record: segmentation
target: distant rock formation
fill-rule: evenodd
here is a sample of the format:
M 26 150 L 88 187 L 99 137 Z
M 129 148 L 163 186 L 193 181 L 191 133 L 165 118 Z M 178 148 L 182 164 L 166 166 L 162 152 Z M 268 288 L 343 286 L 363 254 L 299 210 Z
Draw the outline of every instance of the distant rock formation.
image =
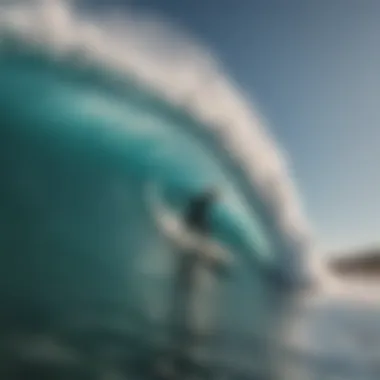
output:
M 332 259 L 330 260 L 329 265 L 330 270 L 336 275 L 341 276 L 349 276 L 372 277 L 378 277 L 380 280 L 380 246 L 375 248 L 366 249 L 362 250 L 358 250 L 344 254 L 337 255 Z

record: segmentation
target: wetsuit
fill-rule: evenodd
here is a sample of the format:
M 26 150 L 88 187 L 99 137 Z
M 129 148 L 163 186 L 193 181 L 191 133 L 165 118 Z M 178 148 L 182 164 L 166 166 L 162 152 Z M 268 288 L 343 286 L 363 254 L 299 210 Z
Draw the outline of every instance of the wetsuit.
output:
M 209 213 L 211 207 L 214 201 L 214 197 L 212 193 L 205 193 L 195 197 L 189 202 L 186 213 L 185 220 L 188 227 L 195 232 L 202 234 L 206 234 L 210 232 L 210 228 Z

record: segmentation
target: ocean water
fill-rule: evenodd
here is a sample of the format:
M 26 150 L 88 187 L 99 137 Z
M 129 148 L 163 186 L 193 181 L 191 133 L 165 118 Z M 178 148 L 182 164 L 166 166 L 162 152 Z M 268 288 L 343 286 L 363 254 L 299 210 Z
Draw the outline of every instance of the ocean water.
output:
M 170 339 L 170 312 L 178 252 L 170 237 L 161 232 L 167 216 L 176 215 L 179 220 L 190 198 L 211 187 L 221 194 L 211 213 L 212 239 L 232 257 L 231 280 L 224 281 L 206 272 L 198 280 L 201 288 L 194 307 L 200 324 L 216 331 L 228 332 L 227 336 L 252 336 L 251 348 L 242 352 L 220 348 L 219 357 L 228 358 L 239 368 L 269 364 L 269 344 L 253 343 L 258 336 L 269 341 L 276 337 L 285 318 L 285 301 L 302 278 L 303 259 L 309 252 L 309 240 L 295 198 L 292 183 L 278 149 L 255 115 L 214 64 L 187 42 L 180 66 L 177 56 L 163 47 L 159 50 L 142 32 L 152 29 L 150 24 L 138 23 L 129 15 L 117 28 L 95 17 L 92 22 L 64 2 L 18 2 L 2 6 L 0 13 L 0 86 L 1 224 L 0 287 L 3 334 L 14 332 L 21 340 L 37 332 L 45 337 L 42 346 L 52 347 L 51 339 L 91 331 L 116 331 L 118 336 L 131 335 L 139 342 L 161 343 Z M 205 74 L 216 79 L 209 85 L 210 95 L 197 88 Z M 155 213 L 157 198 L 161 206 L 159 214 Z M 154 52 L 156 60 L 149 59 Z

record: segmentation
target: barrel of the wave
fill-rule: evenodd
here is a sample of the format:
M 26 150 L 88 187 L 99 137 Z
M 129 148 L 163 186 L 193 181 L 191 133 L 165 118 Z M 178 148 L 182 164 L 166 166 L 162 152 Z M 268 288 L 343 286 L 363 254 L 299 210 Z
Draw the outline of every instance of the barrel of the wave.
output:
M 161 145 L 158 137 L 169 135 L 163 130 L 145 130 L 146 115 L 152 112 L 150 102 L 143 103 L 141 120 L 136 120 L 136 102 L 130 99 L 137 90 L 132 86 L 127 95 L 118 98 L 106 85 L 93 83 L 92 73 L 82 76 L 78 68 L 51 60 L 40 52 L 28 48 L 24 55 L 12 50 L 0 58 L 0 176 L 2 185 L 0 192 L 1 222 L 0 249 L 0 299 L 1 341 L 8 342 L 4 350 L 10 353 L 16 344 L 15 363 L 21 361 L 25 351 L 31 350 L 43 338 L 59 346 L 64 344 L 77 353 L 64 356 L 86 355 L 81 362 L 88 362 L 88 357 L 92 357 L 94 369 L 120 364 L 120 355 L 108 353 L 122 350 L 123 364 L 129 372 L 140 359 L 145 361 L 144 370 L 149 368 L 151 354 L 159 347 L 163 347 L 172 334 L 168 313 L 174 304 L 171 294 L 177 273 L 172 244 L 157 231 L 158 219 L 152 217 L 145 190 L 150 178 L 160 173 L 166 184 L 182 180 L 182 167 L 175 168 L 164 160 L 160 167 L 155 167 L 149 147 Z M 186 294 L 186 301 L 192 317 L 190 330 L 207 325 L 202 319 L 205 314 L 193 311 L 198 308 L 211 310 L 206 283 L 212 277 L 202 263 L 195 272 L 199 280 Z M 204 252 L 209 240 L 195 239 L 197 246 L 187 251 L 191 254 Z M 18 376 L 18 365 L 14 365 L 10 376 Z M 201 307 L 200 300 L 203 296 L 207 307 Z M 186 347 L 186 338 L 179 344 Z
M 139 371 L 149 368 L 149 359 L 155 351 L 171 342 L 170 312 L 179 296 L 171 296 L 176 285 L 178 256 L 186 251 L 190 256 L 208 254 L 209 239 L 189 239 L 197 245 L 188 250 L 176 250 L 170 240 L 158 231 L 161 218 L 153 217 L 151 205 L 146 196 L 146 185 L 157 180 L 169 191 L 178 188 L 180 197 L 185 193 L 195 194 L 200 183 L 227 183 L 220 167 L 224 165 L 212 155 L 205 152 L 203 140 L 187 132 L 196 123 L 176 109 L 129 81 L 108 80 L 107 72 L 99 72 L 92 67 L 84 68 L 68 61 L 49 57 L 39 45 L 37 50 L 20 45 L 15 50 L 10 47 L 0 57 L 0 210 L 0 300 L 1 338 L 23 335 L 26 340 L 37 334 L 62 339 L 89 357 L 103 359 L 93 361 L 94 366 L 123 365 L 130 371 L 142 361 Z M 217 286 L 218 295 L 223 297 L 223 307 L 214 307 L 214 287 L 206 282 L 218 280 L 218 275 L 205 257 L 198 261 L 196 275 L 202 279 L 177 290 L 186 296 L 184 300 L 189 311 L 185 316 L 178 314 L 179 325 L 195 330 L 204 330 L 212 324 L 216 313 L 222 334 L 229 333 L 232 343 L 219 350 L 217 336 L 209 350 L 220 354 L 213 364 L 221 369 L 227 357 L 230 370 L 242 370 L 252 363 L 252 352 L 261 342 L 244 345 L 246 334 L 268 333 L 279 310 L 277 300 L 284 298 L 260 263 L 260 257 L 270 253 L 261 242 L 260 216 L 238 207 L 238 215 L 231 211 L 217 229 L 216 239 L 235 247 L 237 270 L 233 280 Z M 257 361 L 267 369 L 271 366 L 259 357 Z M 179 344 L 187 348 L 186 336 Z M 109 354 L 122 349 L 123 355 Z M 236 209 L 228 203 L 225 208 Z M 235 223 L 229 222 L 234 214 Z

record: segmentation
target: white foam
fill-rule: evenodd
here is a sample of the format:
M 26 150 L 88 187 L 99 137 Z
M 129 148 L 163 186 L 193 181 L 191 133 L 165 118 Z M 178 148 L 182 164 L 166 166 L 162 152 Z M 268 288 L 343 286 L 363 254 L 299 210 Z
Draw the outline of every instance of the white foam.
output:
M 79 15 L 67 1 L 29 0 L 2 4 L 0 10 L 0 28 L 12 31 L 34 43 L 43 44 L 58 59 L 74 53 L 82 52 L 83 64 L 97 62 L 115 69 L 134 75 L 160 93 L 170 101 L 191 111 L 227 149 L 230 156 L 244 171 L 247 182 L 255 187 L 259 186 L 265 198 L 272 204 L 282 230 L 300 247 L 300 251 L 307 251 L 310 245 L 309 230 L 298 203 L 298 198 L 283 156 L 258 115 L 228 80 L 216 61 L 188 37 L 179 33 L 168 25 L 153 18 L 139 17 L 135 14 L 88 16 Z

